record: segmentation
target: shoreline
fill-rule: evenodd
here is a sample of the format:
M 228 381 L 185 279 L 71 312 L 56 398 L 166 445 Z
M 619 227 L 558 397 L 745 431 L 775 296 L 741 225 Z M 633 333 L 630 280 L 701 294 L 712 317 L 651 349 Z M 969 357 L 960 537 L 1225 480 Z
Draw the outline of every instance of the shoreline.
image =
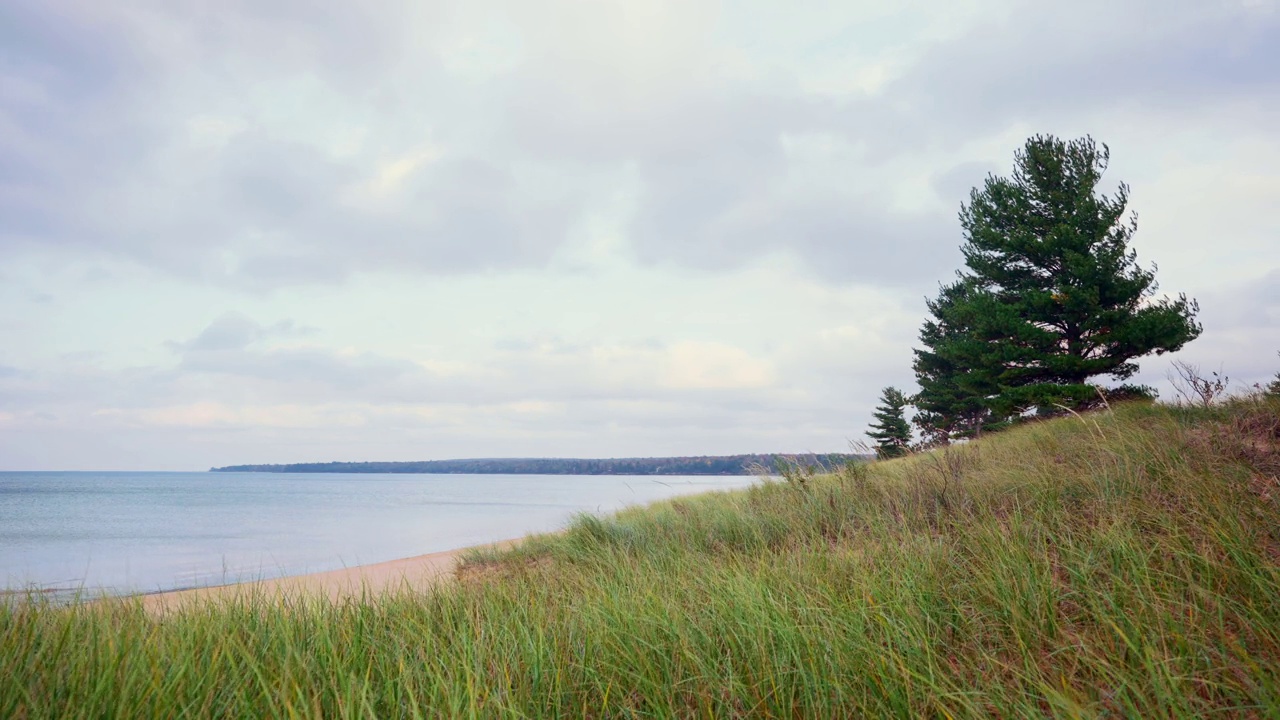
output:
M 452 578 L 462 554 L 475 549 L 505 549 L 515 546 L 526 539 L 521 537 L 362 565 L 332 570 L 202 587 L 147 592 L 120 596 L 121 600 L 139 600 L 148 612 L 159 613 L 213 600 L 225 601 L 269 595 L 282 599 L 325 598 L 331 601 L 375 596 L 401 589 L 426 590 Z

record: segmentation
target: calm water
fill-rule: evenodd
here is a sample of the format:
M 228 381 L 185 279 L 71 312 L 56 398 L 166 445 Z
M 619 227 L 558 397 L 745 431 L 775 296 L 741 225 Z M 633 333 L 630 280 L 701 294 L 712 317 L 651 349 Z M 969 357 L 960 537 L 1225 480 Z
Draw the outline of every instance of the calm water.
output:
M 319 571 L 382 561 L 559 529 L 577 512 L 604 512 L 673 496 L 747 486 L 755 480 L 747 477 L 683 477 L 359 474 L 0 472 L 0 588 L 84 589 L 117 593 L 179 588 Z

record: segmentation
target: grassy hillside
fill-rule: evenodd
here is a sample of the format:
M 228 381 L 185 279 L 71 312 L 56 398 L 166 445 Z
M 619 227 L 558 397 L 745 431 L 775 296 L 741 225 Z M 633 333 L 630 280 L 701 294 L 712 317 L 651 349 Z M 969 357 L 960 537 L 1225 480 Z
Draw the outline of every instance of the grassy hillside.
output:
M 427 596 L 401 595 L 364 603 L 282 603 L 263 598 L 153 619 L 131 601 L 67 608 L 29 604 L 0 609 L 0 716 L 523 717 L 841 717 L 1207 716 L 1280 717 L 1280 406 L 1242 400 L 1226 407 L 1195 411 L 1145 405 L 1033 425 L 945 451 L 856 468 L 841 476 L 799 477 L 743 491 L 678 500 L 604 519 L 582 518 L 565 534 L 537 538 L 507 554 L 471 556 L 457 583 Z

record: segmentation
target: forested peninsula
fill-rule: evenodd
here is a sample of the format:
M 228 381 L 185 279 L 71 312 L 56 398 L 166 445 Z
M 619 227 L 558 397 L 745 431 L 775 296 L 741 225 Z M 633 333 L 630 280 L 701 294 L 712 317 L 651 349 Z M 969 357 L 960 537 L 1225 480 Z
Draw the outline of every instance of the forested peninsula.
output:
M 342 473 L 494 474 L 597 475 L 747 475 L 761 472 L 778 473 L 796 467 L 832 470 L 852 462 L 866 461 L 870 456 L 837 453 L 827 454 L 778 454 L 774 453 L 718 456 L 594 459 L 560 458 L 503 458 L 394 462 L 345 462 L 239 465 L 211 468 L 211 472 Z

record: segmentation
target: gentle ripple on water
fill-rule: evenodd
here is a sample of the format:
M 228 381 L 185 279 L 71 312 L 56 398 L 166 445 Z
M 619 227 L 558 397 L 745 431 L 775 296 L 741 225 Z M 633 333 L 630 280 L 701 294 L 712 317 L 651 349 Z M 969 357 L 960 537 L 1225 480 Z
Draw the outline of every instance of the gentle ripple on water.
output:
M 0 472 L 0 587 L 12 589 L 84 589 L 91 592 L 144 592 L 335 569 L 483 543 L 561 528 L 577 512 L 605 512 L 678 495 L 748 486 L 753 478 L 713 476 L 592 476 L 355 474 Z

